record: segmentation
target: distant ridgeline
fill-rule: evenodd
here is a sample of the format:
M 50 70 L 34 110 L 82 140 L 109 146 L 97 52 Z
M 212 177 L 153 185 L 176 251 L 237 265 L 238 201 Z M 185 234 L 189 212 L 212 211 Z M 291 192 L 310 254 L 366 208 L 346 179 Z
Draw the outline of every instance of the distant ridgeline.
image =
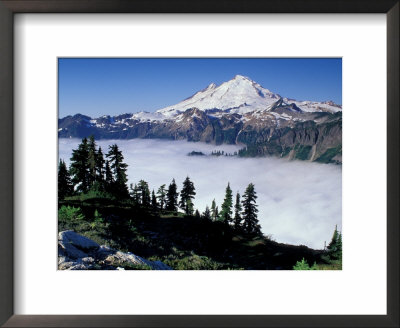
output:
M 213 83 L 177 104 L 159 110 L 153 113 L 143 112 L 113 116 L 103 116 L 95 119 L 79 114 L 59 119 L 59 137 L 64 138 L 76 137 L 81 138 L 94 135 L 96 139 L 113 139 L 158 138 L 163 139 L 197 141 L 216 144 L 239 144 L 244 146 L 238 156 L 275 156 L 326 163 L 342 163 L 342 107 L 330 101 L 300 101 L 281 97 L 245 76 L 237 75 L 234 78 L 218 86 Z
M 291 116 L 299 119 L 288 120 L 284 119 L 277 119 L 272 115 L 266 114 L 264 119 L 251 115 L 225 114 L 220 117 L 215 117 L 215 112 L 203 111 L 196 109 L 189 109 L 180 115 L 185 119 L 147 120 L 138 119 L 127 114 L 112 117 L 106 116 L 95 119 L 79 114 L 59 119 L 58 132 L 60 138 L 82 138 L 94 135 L 96 139 L 125 139 L 144 138 L 148 139 L 157 138 L 161 139 L 197 141 L 216 144 L 244 144 L 242 148 L 237 155 L 246 157 L 267 156 L 273 156 L 326 163 L 342 163 L 342 113 L 315 112 L 309 113 L 291 113 Z M 286 109 L 281 109 L 282 114 Z M 247 120 L 242 119 L 245 115 Z

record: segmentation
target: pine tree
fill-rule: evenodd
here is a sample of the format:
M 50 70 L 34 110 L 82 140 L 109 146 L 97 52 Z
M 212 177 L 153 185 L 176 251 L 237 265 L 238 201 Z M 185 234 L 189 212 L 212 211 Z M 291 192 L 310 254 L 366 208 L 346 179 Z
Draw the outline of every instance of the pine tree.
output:
M 192 181 L 191 181 L 189 177 L 185 177 L 187 178 L 184 180 L 182 189 L 180 193 L 180 197 L 181 197 L 179 205 L 180 205 L 181 209 L 183 209 L 186 214 L 190 214 L 190 208 L 191 206 L 193 211 L 193 203 L 194 195 L 196 195 L 195 190 L 195 188 Z
M 149 187 L 147 182 L 143 180 L 140 180 L 137 187 L 138 187 L 140 200 L 140 204 L 144 205 L 142 206 L 148 207 L 150 204 L 151 200 Z
M 195 212 L 195 217 L 198 219 L 202 218 L 201 217 L 200 213 L 197 208 Z
M 217 211 L 215 199 L 213 199 L 211 207 L 211 214 L 212 220 L 214 220 L 215 221 L 218 215 Z
M 109 146 L 109 151 L 106 156 L 110 160 L 108 160 L 113 176 L 113 181 L 111 190 L 115 196 L 123 198 L 128 198 L 129 196 L 128 188 L 126 184 L 127 182 L 127 175 L 126 173 L 128 165 L 123 162 L 124 157 L 116 144 Z
M 106 161 L 105 170 L 105 179 L 104 183 L 105 187 L 105 190 L 109 192 L 112 192 L 112 190 L 111 190 L 114 183 L 114 179 L 111 170 L 110 165 L 108 160 Z
M 166 200 L 166 188 L 165 190 L 166 185 L 164 184 L 160 186 L 157 192 L 157 197 L 160 207 L 161 211 L 163 211 L 165 206 Z
M 240 195 L 238 191 L 236 195 L 235 212 L 234 217 L 233 222 L 234 220 L 234 226 L 236 230 L 239 230 L 241 226 L 242 218 L 241 216 L 242 208 L 240 200 Z
M 73 150 L 72 153 L 70 168 L 70 173 L 72 177 L 71 180 L 76 190 L 80 192 L 86 193 L 89 189 L 89 180 L 90 182 L 89 174 L 90 174 L 89 170 L 88 161 L 87 162 L 89 152 L 87 138 L 83 138 L 81 143 L 79 144 L 77 149 Z
M 206 220 L 211 220 L 211 214 L 210 210 L 208 206 L 206 206 L 205 210 L 202 215 L 202 218 Z
M 229 182 L 226 188 L 225 198 L 223 203 L 221 207 L 221 211 L 220 216 L 221 221 L 222 221 L 227 224 L 231 223 L 232 219 L 232 204 L 233 206 L 232 199 L 232 191 L 230 187 L 230 186 Z
M 96 145 L 95 140 L 93 135 L 92 134 L 89 138 L 88 145 L 88 153 L 87 162 L 89 171 L 88 178 L 89 188 L 91 188 L 94 186 L 96 179 L 96 154 L 97 156 Z
M 67 169 L 67 167 L 65 163 L 62 159 L 59 160 L 58 175 L 58 196 L 59 200 L 61 200 L 68 196 L 72 195 L 73 191 L 73 186 L 71 180 L 70 175 Z
M 139 189 L 136 183 L 135 185 L 131 184 L 130 184 L 130 188 L 131 190 L 130 194 L 133 199 L 134 203 L 139 204 L 140 204 L 141 200 L 141 194 Z
M 194 206 L 192 200 L 189 198 L 186 203 L 185 214 L 193 216 L 194 210 Z
M 104 190 L 105 184 L 105 176 L 104 178 L 105 171 L 104 166 L 105 164 L 104 155 L 103 155 L 101 147 L 100 146 L 96 154 L 96 181 L 98 182 L 99 188 L 99 189 Z
M 338 252 L 338 257 L 341 261 L 342 257 L 342 234 L 340 231 L 338 234 L 337 248 L 339 253 Z
M 342 258 L 342 237 L 341 233 L 337 230 L 337 226 L 336 224 L 335 229 L 331 241 L 327 248 L 327 252 L 330 259 L 333 260 L 341 260 Z
M 258 221 L 257 215 L 258 211 L 256 203 L 257 196 L 254 187 L 254 186 L 251 182 L 246 189 L 244 194 L 242 203 L 243 207 L 243 211 L 244 231 L 249 234 L 261 234 L 260 227 Z
M 152 193 L 151 201 L 152 207 L 153 209 L 157 209 L 158 208 L 158 204 L 157 199 L 153 188 Z
M 177 186 L 174 178 L 169 186 L 167 193 L 166 210 L 171 211 L 177 212 L 178 202 L 178 197 Z

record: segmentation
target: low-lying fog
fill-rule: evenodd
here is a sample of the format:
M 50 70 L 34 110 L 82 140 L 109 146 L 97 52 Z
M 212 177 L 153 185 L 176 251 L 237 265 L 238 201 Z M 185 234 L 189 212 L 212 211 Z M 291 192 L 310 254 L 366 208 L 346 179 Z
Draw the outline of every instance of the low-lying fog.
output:
M 209 144 L 177 141 L 132 139 L 134 140 L 101 140 L 96 143 L 102 147 L 103 153 L 107 153 L 109 145 L 116 143 L 122 151 L 126 162 L 129 166 L 128 171 L 129 183 L 135 183 L 142 179 L 148 182 L 151 189 L 157 190 L 164 183 L 167 187 L 174 177 L 180 191 L 183 181 L 188 175 L 194 183 L 196 190 L 194 205 L 201 212 L 215 199 L 220 210 L 223 201 L 227 184 L 229 181 L 235 197 L 237 190 L 242 195 L 247 185 L 254 182 L 258 197 L 257 202 L 259 210 L 258 217 L 264 234 L 269 235 L 278 242 L 306 245 L 313 248 L 322 249 L 325 241 L 330 242 L 336 223 L 341 230 L 342 183 L 340 166 L 321 164 L 299 161 L 290 161 L 274 158 L 251 158 L 203 156 L 186 156 L 190 151 L 200 151 L 208 155 L 214 150 L 223 150 L 231 154 L 241 147 L 233 145 L 216 146 Z M 81 140 L 75 139 L 59 139 L 59 156 L 69 165 L 72 149 L 76 149 Z

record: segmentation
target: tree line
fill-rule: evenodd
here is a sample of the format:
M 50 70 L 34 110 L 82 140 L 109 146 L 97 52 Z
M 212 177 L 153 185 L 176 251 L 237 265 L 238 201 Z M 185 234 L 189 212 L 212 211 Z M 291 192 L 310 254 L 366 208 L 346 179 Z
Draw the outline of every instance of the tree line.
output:
M 231 153 L 224 152 L 222 149 L 222 151 L 218 150 L 215 150 L 211 152 L 211 156 L 218 156 L 216 157 L 223 156 L 230 156 L 228 157 L 237 156 L 238 154 L 238 153 L 236 150 L 233 154 Z
M 89 191 L 109 193 L 109 194 L 119 198 L 129 198 L 129 192 L 126 183 L 128 182 L 126 173 L 128 165 L 123 162 L 124 158 L 121 152 L 116 144 L 109 146 L 109 150 L 104 157 L 101 147 L 97 147 L 93 135 L 89 139 L 83 138 L 77 149 L 72 150 L 71 162 L 68 170 L 64 160 L 60 159 L 58 173 L 58 191 L 59 199 L 64 199 L 65 197 L 83 193 L 88 193 Z
M 258 219 L 258 211 L 256 202 L 257 196 L 254 184 L 249 184 L 242 196 L 237 192 L 235 198 L 235 204 L 233 204 L 233 194 L 229 182 L 226 188 L 224 200 L 219 210 L 214 198 L 210 208 L 207 204 L 204 212 L 200 213 L 194 206 L 194 202 L 196 193 L 194 184 L 188 176 L 183 182 L 182 189 L 178 193 L 178 187 L 174 178 L 167 187 L 165 183 L 156 190 L 151 191 L 147 182 L 142 180 L 135 184 L 126 185 L 128 181 L 127 172 L 128 165 L 124 161 L 124 156 L 116 144 L 110 145 L 106 154 L 104 155 L 101 147 L 97 147 L 94 136 L 83 138 L 77 149 L 72 150 L 69 169 L 64 160 L 60 159 L 58 171 L 58 194 L 60 201 L 66 197 L 82 194 L 92 193 L 121 200 L 129 200 L 134 204 L 157 211 L 178 213 L 179 209 L 187 215 L 207 220 L 221 222 L 239 231 L 249 234 L 262 234 Z

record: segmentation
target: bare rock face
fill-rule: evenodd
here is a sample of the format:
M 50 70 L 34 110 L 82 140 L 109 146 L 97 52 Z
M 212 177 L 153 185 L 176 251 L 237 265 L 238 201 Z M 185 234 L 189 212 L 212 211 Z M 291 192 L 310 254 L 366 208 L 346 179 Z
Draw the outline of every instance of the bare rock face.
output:
M 58 266 L 59 270 L 124 270 L 124 268 L 131 269 L 137 268 L 153 270 L 172 270 L 169 266 L 159 261 L 150 261 L 142 258 L 130 252 L 126 253 L 115 250 L 105 245 L 99 245 L 90 239 L 78 234 L 71 230 L 59 232 L 58 241 Z
M 81 115 L 74 119 L 69 117 L 58 122 L 62 127 L 58 137 L 86 137 L 92 134 L 99 139 L 115 139 L 156 138 L 160 139 L 198 141 L 219 144 L 241 144 L 247 146 L 241 155 L 250 157 L 261 156 L 269 156 L 290 157 L 289 152 L 293 154 L 292 159 L 315 161 L 325 163 L 341 163 L 342 137 L 342 113 L 316 112 L 302 112 L 295 104 L 287 105 L 278 102 L 271 109 L 240 114 L 216 110 L 201 111 L 195 108 L 189 108 L 184 112 L 172 118 L 159 121 L 144 121 L 136 120 L 130 121 L 125 118 L 116 117 L 112 120 L 115 124 L 108 123 L 100 128 L 94 125 L 90 128 L 86 127 L 91 120 L 81 121 Z M 84 124 L 82 128 L 75 123 Z
M 76 259 L 83 258 L 87 257 L 87 252 L 99 249 L 99 245 L 90 239 L 80 235 L 71 230 L 65 231 L 59 233 L 58 241 L 59 249 L 59 253 L 68 257 L 72 259 Z
M 67 230 L 69 231 L 64 231 L 59 233 L 59 240 L 60 240 L 64 243 L 68 243 L 73 245 L 74 246 L 84 250 L 98 249 L 99 245 L 90 239 L 81 235 L 78 234 L 71 230 Z

